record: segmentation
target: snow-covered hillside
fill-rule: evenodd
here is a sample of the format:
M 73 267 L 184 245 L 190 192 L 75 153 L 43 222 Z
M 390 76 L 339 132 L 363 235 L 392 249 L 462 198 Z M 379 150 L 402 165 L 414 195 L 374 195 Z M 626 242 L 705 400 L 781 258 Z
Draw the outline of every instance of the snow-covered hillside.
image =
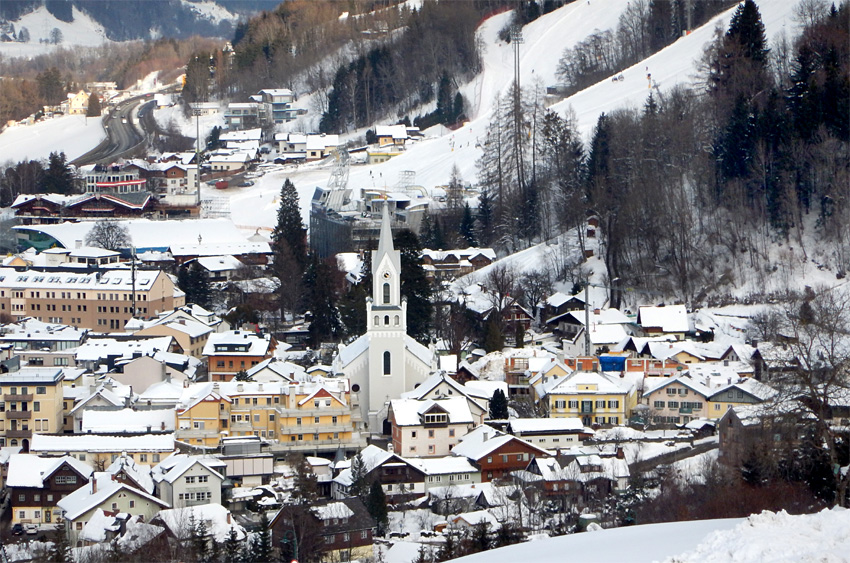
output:
M 774 513 L 767 511 L 742 519 L 709 520 L 635 526 L 550 538 L 488 551 L 454 560 L 458 563 L 514 563 L 518 561 L 533 561 L 537 563 L 559 563 L 566 560 L 587 563 L 616 563 L 627 561 L 634 563 L 661 561 L 668 563 L 700 563 L 825 562 L 836 563 L 846 561 L 850 550 L 850 511 L 838 508 L 813 514 L 792 516 L 784 512 Z
M 471 120 L 459 130 L 451 131 L 439 126 L 429 129 L 425 140 L 409 146 L 406 153 L 381 164 L 351 167 L 349 186 L 356 189 L 394 186 L 403 170 L 416 171 L 416 183 L 428 189 L 448 183 L 453 165 L 457 166 L 465 182 L 476 184 L 476 162 L 482 153 L 479 145 L 492 118 L 493 102 L 497 95 L 506 93 L 513 79 L 513 47 L 498 40 L 498 33 L 510 19 L 510 12 L 492 16 L 482 24 L 478 32 L 483 46 L 483 71 L 460 90 L 472 106 Z M 623 72 L 625 80 L 614 83 L 607 79 L 552 106 L 552 110 L 564 114 L 570 106 L 576 111 L 582 133 L 588 139 L 599 114 L 623 107 L 640 107 L 648 94 L 646 67 L 650 69 L 655 84 L 663 91 L 681 83 L 694 83 L 698 61 L 718 22 L 728 23 L 734 7 L 645 61 Z M 594 0 L 569 4 L 528 24 L 523 30 L 525 41 L 521 48 L 521 82 L 526 87 L 537 82 L 543 86 L 556 84 L 555 72 L 558 61 L 565 48 L 573 47 L 594 31 L 615 28 L 627 3 L 620 0 Z M 273 202 L 285 177 L 291 178 L 299 191 L 305 222 L 308 223 L 309 201 L 316 186 L 325 186 L 331 170 L 311 164 L 297 168 L 277 168 L 257 181 L 252 188 L 240 191 L 231 197 L 231 210 L 236 223 L 250 229 L 271 227 L 275 220 Z M 760 0 L 759 5 L 769 39 L 784 30 L 792 37 L 797 31 L 792 16 L 794 1 L 779 2 Z
M 15 28 L 19 33 L 22 28 L 26 28 L 30 36 L 30 41 L 25 43 L 13 42 L 0 42 L 0 54 L 10 57 L 32 57 L 46 53 L 57 48 L 83 46 L 89 47 L 98 46 L 109 41 L 103 27 L 86 14 L 73 7 L 73 21 L 69 23 L 60 20 L 48 12 L 46 7 L 42 6 L 14 22 Z M 50 43 L 51 34 L 54 29 L 58 29 L 61 34 L 62 41 L 55 45 Z
M 46 159 L 51 152 L 65 152 L 68 161 L 75 159 L 98 145 L 106 136 L 100 117 L 90 118 L 80 115 L 70 115 L 52 119 L 48 119 L 29 126 L 16 126 L 6 129 L 0 136 L 0 165 L 32 159 Z

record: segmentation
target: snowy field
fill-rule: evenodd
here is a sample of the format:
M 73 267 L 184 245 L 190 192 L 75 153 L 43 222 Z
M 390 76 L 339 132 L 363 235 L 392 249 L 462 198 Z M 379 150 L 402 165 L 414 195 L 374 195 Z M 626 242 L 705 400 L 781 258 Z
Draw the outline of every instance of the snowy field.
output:
M 95 147 L 107 136 L 102 126 L 101 117 L 87 117 L 80 115 L 69 115 L 42 121 L 32 125 L 11 127 L 0 133 L 0 165 L 10 162 L 14 163 L 27 159 L 46 159 L 51 152 L 65 152 L 68 162 L 84 154 Z
M 10 42 L 0 42 L 0 55 L 15 58 L 19 57 L 30 58 L 64 48 L 72 48 L 78 46 L 92 47 L 101 45 L 109 42 L 103 27 L 75 7 L 73 8 L 73 21 L 69 23 L 59 20 L 49 13 L 45 7 L 41 6 L 34 11 L 21 17 L 18 21 L 13 22 L 17 31 L 25 27 L 30 35 L 30 41 L 26 43 Z M 62 41 L 57 46 L 39 40 L 48 40 L 54 27 L 62 33 Z
M 774 513 L 767 511 L 742 519 L 707 520 L 626 527 L 551 538 L 489 551 L 454 560 L 458 563 L 515 563 L 523 561 L 538 563 L 561 563 L 565 561 L 580 561 L 584 563 L 649 563 L 657 561 L 668 563 L 786 563 L 814 562 L 833 563 L 846 562 L 850 556 L 850 511 L 838 508 L 808 515 L 793 516 L 784 512 Z

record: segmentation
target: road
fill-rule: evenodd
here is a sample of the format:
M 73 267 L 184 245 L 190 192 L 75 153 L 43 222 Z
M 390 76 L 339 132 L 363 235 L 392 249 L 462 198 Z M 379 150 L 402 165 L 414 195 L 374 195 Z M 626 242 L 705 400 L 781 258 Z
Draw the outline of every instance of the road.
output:
M 147 101 L 149 96 L 135 97 L 120 103 L 114 107 L 108 117 L 104 118 L 104 126 L 107 132 L 107 138 L 96 147 L 71 163 L 77 166 L 95 163 L 109 163 L 121 156 L 129 156 L 127 153 L 144 141 L 145 137 L 144 131 L 140 132 L 133 122 L 132 116 L 135 109 L 140 105 L 139 113 L 140 117 L 145 112 L 150 113 L 155 104 L 153 100 Z

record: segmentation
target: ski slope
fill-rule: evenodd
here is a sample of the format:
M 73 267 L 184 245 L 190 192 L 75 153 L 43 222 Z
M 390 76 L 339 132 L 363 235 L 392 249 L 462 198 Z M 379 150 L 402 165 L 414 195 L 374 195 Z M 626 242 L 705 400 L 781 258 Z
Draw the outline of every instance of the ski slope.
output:
M 416 172 L 416 183 L 428 189 L 448 183 L 452 168 L 456 164 L 465 183 L 476 184 L 476 162 L 482 151 L 476 145 L 482 140 L 493 117 L 493 106 L 496 95 L 506 95 L 513 79 L 513 46 L 498 40 L 498 33 L 510 19 L 510 12 L 492 16 L 482 24 L 478 32 L 483 48 L 481 73 L 460 90 L 470 106 L 471 120 L 460 129 L 453 131 L 437 126 L 427 130 L 425 139 L 408 147 L 406 153 L 381 164 L 352 166 L 348 186 L 357 189 L 394 187 L 401 171 L 412 170 Z M 606 79 L 550 107 L 563 116 L 571 107 L 576 114 L 581 135 L 588 141 L 600 112 L 609 113 L 619 108 L 641 107 L 648 94 L 647 67 L 652 76 L 653 86 L 663 93 L 678 84 L 692 85 L 696 83 L 698 62 L 718 23 L 728 26 L 734 7 L 644 61 L 622 72 L 625 80 L 616 82 Z M 623 0 L 591 0 L 571 3 L 523 27 L 524 42 L 520 49 L 520 75 L 523 88 L 556 84 L 555 70 L 563 50 L 572 47 L 594 31 L 616 28 L 620 16 L 628 4 Z M 275 221 L 276 197 L 285 178 L 289 177 L 298 188 L 305 224 L 308 224 L 310 199 L 317 186 L 326 186 L 331 167 L 309 164 L 301 167 L 275 168 L 257 180 L 254 187 L 241 189 L 231 196 L 231 213 L 235 223 L 250 229 L 273 227 Z M 769 41 L 784 30 L 792 39 L 799 31 L 792 17 L 795 1 L 761 0 L 758 2 Z M 226 196 L 227 192 L 209 195 Z
M 75 7 L 72 8 L 73 22 L 65 22 L 58 19 L 48 12 L 45 6 L 41 6 L 34 11 L 24 15 L 17 21 L 12 22 L 17 30 L 25 27 L 29 31 L 30 41 L 26 43 L 10 42 L 0 42 L 0 55 L 11 57 L 24 57 L 29 58 L 48 53 L 60 48 L 93 47 L 111 42 L 107 39 L 104 28 L 90 17 Z M 62 32 L 62 41 L 57 46 L 49 43 L 50 33 L 55 28 Z
M 13 164 L 23 160 L 32 160 L 47 159 L 51 152 L 65 152 L 68 161 L 73 160 L 97 146 L 107 135 L 102 126 L 101 117 L 86 117 L 82 115 L 68 115 L 41 121 L 32 125 L 17 125 L 4 130 L 0 136 L 0 165 Z

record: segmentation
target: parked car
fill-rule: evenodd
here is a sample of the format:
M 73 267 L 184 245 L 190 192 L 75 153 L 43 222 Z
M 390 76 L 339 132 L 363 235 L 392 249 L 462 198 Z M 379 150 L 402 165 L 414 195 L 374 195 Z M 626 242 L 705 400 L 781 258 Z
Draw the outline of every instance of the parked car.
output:
M 239 184 L 240 187 L 246 187 L 253 186 L 254 184 L 254 182 L 250 180 L 246 180 Z
M 39 529 L 37 525 L 35 524 L 27 524 L 26 527 L 26 534 L 29 535 L 35 535 L 38 533 Z
M 22 524 L 20 523 L 15 523 L 12 527 L 12 533 L 15 535 L 22 535 L 24 532 L 24 528 Z

